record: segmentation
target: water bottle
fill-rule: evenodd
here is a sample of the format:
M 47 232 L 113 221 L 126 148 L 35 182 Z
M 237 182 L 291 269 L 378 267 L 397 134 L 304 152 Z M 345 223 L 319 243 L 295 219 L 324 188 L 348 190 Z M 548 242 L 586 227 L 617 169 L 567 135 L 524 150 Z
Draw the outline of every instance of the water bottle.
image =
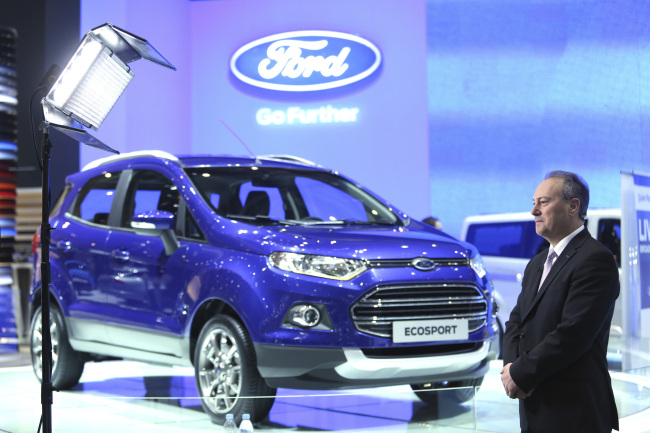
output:
M 250 420 L 250 415 L 248 414 L 243 414 L 242 416 L 242 420 L 239 427 L 239 433 L 253 433 L 254 429 L 253 425 Z
M 226 433 L 238 433 L 238 429 L 236 423 L 235 423 L 233 414 L 227 414 L 226 416 L 226 420 L 223 426 L 223 432 Z

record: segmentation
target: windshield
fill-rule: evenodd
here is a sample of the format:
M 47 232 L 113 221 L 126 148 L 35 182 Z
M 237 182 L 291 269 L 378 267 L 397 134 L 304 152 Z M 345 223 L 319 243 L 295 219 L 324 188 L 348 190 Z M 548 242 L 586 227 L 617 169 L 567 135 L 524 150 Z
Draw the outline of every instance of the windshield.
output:
M 355 185 L 341 177 L 327 172 L 307 170 L 265 167 L 200 167 L 186 169 L 187 173 L 205 200 L 218 214 L 229 218 L 265 224 L 281 223 L 286 224 L 386 224 L 393 225 L 399 223 L 397 216 L 381 202 Z

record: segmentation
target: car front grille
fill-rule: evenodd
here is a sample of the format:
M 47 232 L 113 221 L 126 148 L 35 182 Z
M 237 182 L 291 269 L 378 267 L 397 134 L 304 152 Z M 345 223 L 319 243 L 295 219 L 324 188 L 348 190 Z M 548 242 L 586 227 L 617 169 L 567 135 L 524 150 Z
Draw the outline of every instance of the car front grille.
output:
M 446 283 L 430 284 L 399 285 L 379 286 L 369 292 L 355 303 L 351 308 L 351 317 L 355 326 L 358 331 L 379 337 L 392 338 L 392 325 L 394 321 L 450 319 L 468 319 L 469 333 L 474 332 L 486 325 L 488 304 L 478 287 L 472 284 Z

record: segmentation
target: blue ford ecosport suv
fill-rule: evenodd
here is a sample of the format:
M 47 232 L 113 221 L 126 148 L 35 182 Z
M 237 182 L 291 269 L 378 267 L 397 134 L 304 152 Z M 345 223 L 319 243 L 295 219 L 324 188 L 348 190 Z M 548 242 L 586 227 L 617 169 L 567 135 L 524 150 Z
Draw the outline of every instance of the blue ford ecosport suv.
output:
M 193 366 L 203 407 L 214 422 L 222 423 L 227 413 L 249 413 L 254 421 L 265 418 L 272 406 L 276 388 L 337 389 L 408 384 L 416 391 L 446 387 L 459 400 L 469 399 L 488 369 L 488 363 L 499 351 L 492 289 L 476 249 L 430 226 L 410 219 L 364 188 L 333 171 L 293 157 L 173 156 L 162 151 L 132 152 L 99 160 L 67 178 L 65 190 L 51 211 L 51 323 L 54 358 L 52 383 L 61 390 L 78 384 L 85 362 L 118 359 Z M 38 377 L 42 370 L 40 255 L 39 239 L 35 237 L 34 279 L 31 308 L 31 346 L 33 366 Z M 436 401 L 437 392 L 417 392 L 427 404 Z

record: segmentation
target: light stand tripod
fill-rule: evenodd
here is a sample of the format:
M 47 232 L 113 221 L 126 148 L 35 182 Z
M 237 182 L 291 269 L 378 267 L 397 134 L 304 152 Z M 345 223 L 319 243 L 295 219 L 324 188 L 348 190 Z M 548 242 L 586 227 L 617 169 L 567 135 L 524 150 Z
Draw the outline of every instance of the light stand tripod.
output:
M 43 432 L 51 433 L 52 429 L 52 413 L 51 408 L 53 401 L 53 387 L 51 379 L 52 367 L 52 345 L 50 329 L 50 322 L 49 288 L 51 281 L 51 273 L 49 257 L 50 234 L 49 215 L 50 208 L 49 203 L 49 163 L 51 146 L 48 129 L 43 127 L 42 152 L 42 212 L 41 235 L 41 278 L 42 284 L 41 289 L 42 349 L 41 362 L 42 360 L 41 393 L 42 415 Z
M 50 286 L 51 282 L 50 247 L 50 237 L 51 227 L 49 223 L 50 203 L 50 187 L 49 174 L 50 156 L 52 145 L 49 138 L 49 128 L 55 129 L 83 143 L 114 153 L 120 153 L 79 129 L 44 122 L 41 126 L 43 133 L 41 154 L 42 162 L 42 206 L 41 239 L 41 332 L 42 350 L 41 360 L 42 364 L 41 385 L 42 422 L 44 433 L 52 433 L 52 415 L 53 393 L 54 389 L 52 381 L 53 362 L 52 357 L 52 341 L 50 329 Z

